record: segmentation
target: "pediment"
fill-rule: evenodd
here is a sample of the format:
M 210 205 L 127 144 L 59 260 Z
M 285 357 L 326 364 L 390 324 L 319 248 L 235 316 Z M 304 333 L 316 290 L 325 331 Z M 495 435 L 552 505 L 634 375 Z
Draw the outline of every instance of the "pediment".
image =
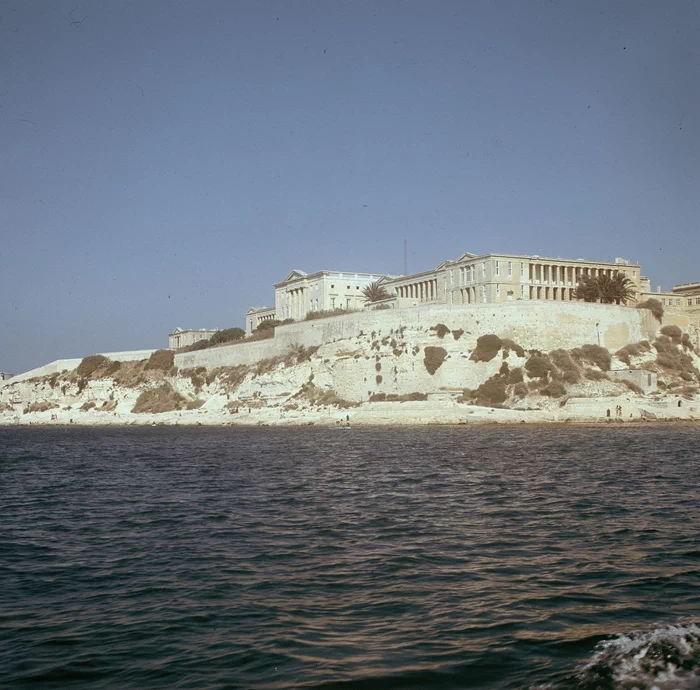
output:
M 471 253 L 467 252 L 463 254 L 455 261 L 459 262 L 464 260 L 471 259 L 475 258 L 478 255 Z
M 306 277 L 307 273 L 298 269 L 294 269 L 288 275 L 283 282 L 287 282 L 294 279 Z

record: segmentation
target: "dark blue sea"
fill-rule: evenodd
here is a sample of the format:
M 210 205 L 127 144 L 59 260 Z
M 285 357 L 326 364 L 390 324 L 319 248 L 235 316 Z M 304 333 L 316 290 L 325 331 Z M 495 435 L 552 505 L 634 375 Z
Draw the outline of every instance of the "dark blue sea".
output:
M 145 428 L 136 429 L 0 428 L 0 688 L 310 688 L 337 689 L 463 688 L 686 689 L 700 686 L 700 425 L 642 427 L 443 427 L 334 430 L 323 429 Z

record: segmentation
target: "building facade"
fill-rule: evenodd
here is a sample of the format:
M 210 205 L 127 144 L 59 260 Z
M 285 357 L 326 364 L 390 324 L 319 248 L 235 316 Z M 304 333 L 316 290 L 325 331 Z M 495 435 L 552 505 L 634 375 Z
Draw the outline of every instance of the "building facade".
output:
M 264 307 L 252 307 L 247 310 L 246 315 L 246 334 L 249 335 L 262 323 L 266 321 L 271 321 L 275 319 L 275 307 L 262 306 Z
M 445 261 L 433 270 L 384 281 L 384 286 L 396 296 L 398 307 L 413 306 L 425 303 L 454 304 L 491 303 L 521 300 L 538 300 L 567 301 L 574 300 L 574 292 L 581 279 L 605 274 L 611 277 L 622 272 L 632 281 L 634 293 L 639 294 L 642 277 L 640 265 L 618 258 L 610 262 L 600 262 L 578 259 L 545 258 L 536 256 L 497 254 L 478 255 L 466 253 L 453 261 Z
M 385 275 L 353 272 L 321 271 L 310 274 L 300 270 L 292 270 L 282 282 L 275 284 L 275 307 L 252 307 L 246 313 L 246 331 L 249 336 L 262 321 L 274 319 L 280 321 L 291 319 L 296 321 L 304 320 L 309 312 L 330 311 L 335 309 L 358 310 L 364 307 L 366 300 L 362 291 L 368 284 L 390 277 Z
M 173 332 L 169 334 L 169 349 L 178 349 L 192 345 L 202 340 L 208 339 L 216 333 L 219 329 L 202 329 L 198 330 L 190 329 L 184 329 L 177 327 Z

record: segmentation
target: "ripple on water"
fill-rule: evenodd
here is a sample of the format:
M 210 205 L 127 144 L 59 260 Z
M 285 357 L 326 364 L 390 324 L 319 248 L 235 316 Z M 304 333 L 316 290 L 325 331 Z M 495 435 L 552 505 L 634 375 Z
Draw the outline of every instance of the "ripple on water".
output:
M 342 437 L 319 429 L 0 429 L 0 560 L 0 686 L 160 688 L 536 688 L 699 688 L 700 569 L 697 542 L 700 432 L 690 427 L 629 429 L 581 428 L 462 428 L 358 429 Z

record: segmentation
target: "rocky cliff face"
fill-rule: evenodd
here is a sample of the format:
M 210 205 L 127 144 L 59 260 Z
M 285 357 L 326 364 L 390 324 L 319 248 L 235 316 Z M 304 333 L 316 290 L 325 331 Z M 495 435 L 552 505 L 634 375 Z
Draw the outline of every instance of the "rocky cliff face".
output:
M 573 399 L 632 396 L 640 400 L 655 400 L 670 395 L 695 400 L 700 382 L 700 358 L 688 338 L 678 327 L 668 327 L 654 340 L 626 346 L 614 354 L 594 344 L 568 350 L 558 349 L 546 353 L 522 348 L 517 342 L 491 334 L 480 337 L 471 349 L 463 332 L 438 323 L 426 328 L 389 328 L 386 332 L 374 331 L 315 347 L 290 346 L 285 354 L 248 365 L 176 369 L 172 353 L 158 350 L 149 359 L 135 362 L 115 362 L 100 356 L 87 357 L 77 369 L 0 386 L 0 422 L 57 421 L 124 423 L 175 419 L 185 423 L 204 419 L 213 423 L 237 422 L 259 410 L 256 420 L 268 423 L 310 412 L 352 410 L 395 403 L 392 409 L 398 416 L 412 405 L 447 399 L 454 406 L 504 408 L 515 410 L 560 410 Z M 641 369 L 657 372 L 660 392 L 645 397 L 635 384 L 611 379 L 608 369 Z

